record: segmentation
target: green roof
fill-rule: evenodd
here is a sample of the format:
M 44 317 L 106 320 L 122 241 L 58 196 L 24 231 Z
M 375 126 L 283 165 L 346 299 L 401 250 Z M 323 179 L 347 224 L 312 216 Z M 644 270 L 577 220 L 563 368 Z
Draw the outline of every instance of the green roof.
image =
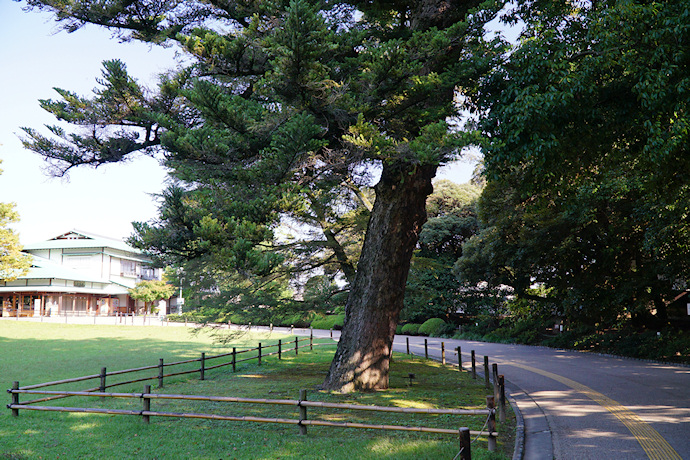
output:
M 109 248 L 129 252 L 135 254 L 140 254 L 142 252 L 130 246 L 123 241 L 89 233 L 77 230 L 72 231 L 62 234 L 48 240 L 24 245 L 24 250 L 28 251 L 46 249 L 75 249 L 98 248 Z

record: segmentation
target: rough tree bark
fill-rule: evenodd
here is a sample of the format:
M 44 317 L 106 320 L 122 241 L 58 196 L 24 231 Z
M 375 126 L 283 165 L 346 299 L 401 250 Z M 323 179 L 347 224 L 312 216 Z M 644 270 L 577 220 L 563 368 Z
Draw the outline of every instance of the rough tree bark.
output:
M 336 353 L 323 386 L 325 389 L 347 392 L 358 390 L 373 390 L 389 388 L 389 368 L 393 340 L 403 302 L 405 288 L 411 260 L 422 226 L 426 220 L 426 198 L 432 191 L 432 180 L 436 172 L 436 166 L 416 166 L 399 163 L 384 166 L 381 179 L 376 186 L 376 200 L 372 211 L 362 252 L 358 265 L 356 278 L 347 302 L 345 323 Z

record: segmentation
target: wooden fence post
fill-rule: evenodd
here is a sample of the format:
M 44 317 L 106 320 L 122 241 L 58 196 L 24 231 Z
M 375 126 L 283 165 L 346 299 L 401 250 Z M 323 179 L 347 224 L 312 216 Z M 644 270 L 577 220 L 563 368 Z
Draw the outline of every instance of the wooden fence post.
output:
M 485 385 L 486 389 L 490 389 L 489 370 L 489 360 L 488 356 L 484 356 L 484 371 Z
M 236 347 L 233 347 L 232 356 L 232 368 L 233 374 L 236 370 Z
M 299 425 L 299 429 L 300 435 L 307 435 L 307 426 L 302 424 L 301 422 L 307 419 L 307 407 L 302 405 L 301 406 L 301 402 L 307 400 L 307 389 L 301 389 L 299 393 L 299 421 L 300 421 Z
M 475 350 L 471 350 L 471 364 L 472 378 L 475 379 L 476 379 L 476 357 Z
M 496 431 L 495 408 L 495 401 L 493 396 L 487 396 L 486 399 L 487 403 L 487 407 L 491 412 L 488 421 L 487 425 L 487 429 L 490 433 L 488 437 L 488 451 L 492 452 L 496 451 L 497 446 L 497 442 L 496 437 L 491 434 Z
M 499 394 L 498 381 L 498 374 L 497 363 L 492 363 L 492 375 L 494 394 L 495 401 L 498 402 L 499 397 L 498 392 Z
M 205 352 L 202 352 L 201 354 L 200 365 L 200 380 L 205 380 Z
M 160 357 L 159 361 L 158 378 L 158 388 L 162 388 L 163 386 L 164 372 L 164 359 Z
M 14 406 L 19 404 L 19 394 L 13 392 L 11 398 L 11 404 Z M 12 416 L 17 417 L 19 416 L 19 411 L 18 409 L 13 407 L 12 410 Z M 19 384 L 18 380 L 13 382 L 12 390 L 18 390 L 19 388 Z
M 298 339 L 296 336 L 295 341 L 295 354 L 297 357 L 298 353 Z
M 281 360 L 282 358 L 282 339 L 279 339 L 278 344 L 278 359 Z
M 424 342 L 425 358 L 427 359 L 429 358 L 428 351 L 428 341 L 425 337 Z
M 258 365 L 261 366 L 262 354 L 262 345 L 260 342 L 258 345 Z
M 499 393 L 499 422 L 503 424 L 506 420 L 506 403 L 505 388 L 505 384 L 504 375 L 498 375 Z
M 143 413 L 143 412 L 148 411 L 150 411 L 150 398 L 146 397 L 145 395 L 149 394 L 151 390 L 151 386 L 149 385 L 144 385 L 144 390 L 142 396 L 142 415 L 144 423 L 149 423 L 150 419 L 149 415 Z
M 102 367 L 101 369 L 100 376 L 100 381 L 99 392 L 104 393 L 106 389 L 106 373 L 107 375 L 106 367 Z M 105 401 L 105 397 L 100 397 L 101 401 Z
M 106 376 L 107 372 L 106 367 L 102 367 L 101 369 L 100 376 L 100 383 L 99 390 L 101 393 L 105 392 L 106 386 Z
M 444 365 L 446 364 L 445 347 L 445 343 L 443 342 L 441 342 L 441 346 L 442 364 Z
M 406 350 L 408 355 L 410 355 L 410 348 L 409 341 L 409 337 L 406 337 Z
M 330 338 L 333 339 L 333 330 L 331 327 L 330 332 Z
M 456 349 L 457 353 L 458 363 L 459 372 L 463 370 L 462 359 L 461 348 L 459 345 Z
M 313 351 L 313 328 L 310 327 L 310 351 Z
M 470 431 L 468 427 L 463 427 L 459 429 L 460 451 L 460 455 L 458 458 L 462 460 L 471 460 L 471 442 Z

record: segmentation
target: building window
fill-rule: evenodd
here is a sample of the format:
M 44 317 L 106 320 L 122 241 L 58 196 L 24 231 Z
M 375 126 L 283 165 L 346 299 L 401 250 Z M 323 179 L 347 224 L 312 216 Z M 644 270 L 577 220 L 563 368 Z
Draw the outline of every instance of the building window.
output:
M 136 266 L 135 262 L 131 261 L 123 260 L 121 262 L 121 275 L 124 276 L 136 276 Z
M 147 280 L 154 280 L 155 278 L 155 270 L 154 268 L 146 267 L 142 267 L 141 273 L 142 279 Z
M 86 270 L 92 268 L 92 258 L 89 256 L 65 256 L 65 265 L 71 268 L 79 270 Z

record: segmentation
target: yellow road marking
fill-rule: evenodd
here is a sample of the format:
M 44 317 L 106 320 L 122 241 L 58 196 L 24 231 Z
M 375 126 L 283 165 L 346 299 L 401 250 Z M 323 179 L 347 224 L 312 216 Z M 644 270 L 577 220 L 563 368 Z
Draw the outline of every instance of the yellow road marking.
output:
M 637 440 L 645 451 L 650 459 L 655 460 L 683 460 L 680 456 L 664 438 L 660 434 L 633 412 L 614 400 L 590 388 L 575 381 L 547 371 L 520 364 L 512 363 L 508 364 L 548 377 L 582 393 L 605 408 L 620 420 L 629 430 Z

